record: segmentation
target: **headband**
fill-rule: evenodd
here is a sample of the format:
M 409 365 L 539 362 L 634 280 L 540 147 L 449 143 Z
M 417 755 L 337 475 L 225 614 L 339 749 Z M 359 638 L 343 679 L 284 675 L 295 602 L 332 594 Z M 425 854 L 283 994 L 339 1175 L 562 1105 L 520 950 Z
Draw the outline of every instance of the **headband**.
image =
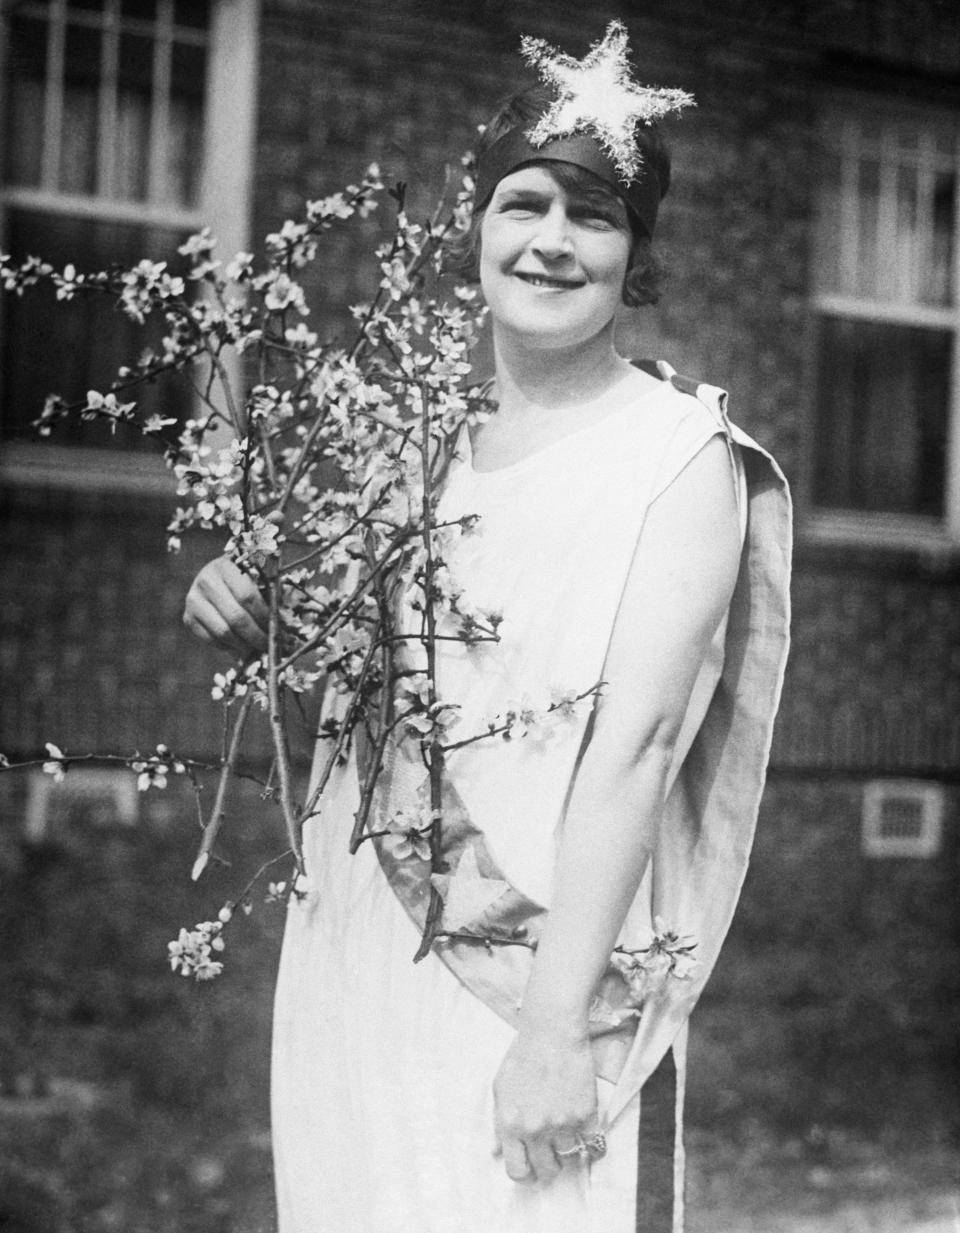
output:
M 662 194 L 659 177 L 649 162 L 642 163 L 635 178 L 626 184 L 612 160 L 592 137 L 580 135 L 555 139 L 538 147 L 533 145 L 522 128 L 514 128 L 504 134 L 478 157 L 474 207 L 481 208 L 487 204 L 498 182 L 513 171 L 532 162 L 546 160 L 562 162 L 583 168 L 614 189 L 623 199 L 648 236 L 652 236 Z

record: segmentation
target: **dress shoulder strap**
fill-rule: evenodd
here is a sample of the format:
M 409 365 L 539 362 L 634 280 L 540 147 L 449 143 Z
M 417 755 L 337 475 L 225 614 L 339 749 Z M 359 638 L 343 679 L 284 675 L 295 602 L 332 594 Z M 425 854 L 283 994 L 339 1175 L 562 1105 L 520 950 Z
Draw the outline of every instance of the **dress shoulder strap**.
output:
M 726 390 L 684 375 L 679 374 L 667 361 L 643 359 L 630 361 L 634 366 L 654 377 L 668 382 L 679 392 L 694 398 L 710 411 L 726 435 L 732 435 L 727 413 L 728 394 Z
M 706 409 L 716 426 L 715 431 L 724 437 L 742 525 L 745 519 L 746 503 L 743 488 L 742 464 L 734 446 L 735 438 L 733 429 L 727 415 L 728 394 L 726 390 L 680 374 L 665 360 L 632 360 L 633 365 L 652 376 L 668 383 L 679 392 L 693 398 Z

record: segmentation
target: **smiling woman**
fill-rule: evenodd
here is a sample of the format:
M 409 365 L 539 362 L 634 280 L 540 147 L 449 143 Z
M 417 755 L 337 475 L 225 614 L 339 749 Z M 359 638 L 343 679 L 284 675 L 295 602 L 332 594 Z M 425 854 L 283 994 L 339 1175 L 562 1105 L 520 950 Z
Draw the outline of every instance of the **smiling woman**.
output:
M 475 220 L 458 256 L 473 263 L 491 313 L 496 371 L 491 390 L 497 413 L 459 435 L 438 510 L 439 526 L 477 529 L 442 543 L 443 561 L 459 601 L 499 614 L 496 639 L 467 648 L 454 637 L 434 642 L 436 698 L 455 701 L 458 731 L 514 738 L 444 743 L 442 809 L 436 811 L 443 863 L 433 864 L 419 828 L 399 851 L 387 829 L 349 855 L 365 753 L 355 748 L 330 779 L 302 837 L 310 886 L 291 901 L 276 999 L 273 1108 L 280 1233 L 678 1233 L 682 1228 L 682 1152 L 679 1126 L 687 1019 L 719 952 L 745 871 L 785 656 L 790 501 L 774 461 L 726 420 L 724 392 L 678 378 L 666 364 L 634 366 L 615 352 L 613 323 L 620 304 L 655 300 L 650 243 L 670 164 L 652 122 L 687 96 L 638 86 L 628 76 L 625 31 L 617 23 L 581 63 L 527 42 L 526 53 L 556 90 L 518 99 L 493 120 L 478 159 Z M 222 559 L 202 570 L 187 599 L 186 621 L 200 636 L 262 646 L 263 602 L 233 564 Z M 379 818 L 423 817 L 427 736 L 398 729 L 385 748 Z M 395 601 L 412 666 L 425 648 L 421 593 L 412 581 Z M 414 966 L 418 911 L 442 900 L 442 929 Z

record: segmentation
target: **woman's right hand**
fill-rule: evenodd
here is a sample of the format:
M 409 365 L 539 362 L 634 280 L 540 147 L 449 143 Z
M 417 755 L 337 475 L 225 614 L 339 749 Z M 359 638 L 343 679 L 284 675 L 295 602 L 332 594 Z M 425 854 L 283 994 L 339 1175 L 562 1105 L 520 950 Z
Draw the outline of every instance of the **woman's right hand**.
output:
M 255 583 L 228 558 L 223 556 L 215 559 L 202 568 L 196 576 L 186 596 L 183 615 L 184 623 L 198 638 L 243 657 L 266 650 L 269 616 L 267 606 Z

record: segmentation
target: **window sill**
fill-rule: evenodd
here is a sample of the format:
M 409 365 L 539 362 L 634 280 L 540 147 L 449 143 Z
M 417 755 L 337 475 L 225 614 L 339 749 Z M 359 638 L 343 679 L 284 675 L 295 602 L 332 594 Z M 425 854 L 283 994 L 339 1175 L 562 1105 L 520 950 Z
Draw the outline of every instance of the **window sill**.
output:
M 149 498 L 174 500 L 176 488 L 175 480 L 160 456 L 33 443 L 9 442 L 4 444 L 0 453 L 0 484 L 7 487 L 49 488 L 75 491 L 131 494 Z
M 875 566 L 885 571 L 898 570 L 909 573 L 939 574 L 960 572 L 960 541 L 952 535 L 942 520 L 920 516 L 861 513 L 837 510 L 820 510 L 807 513 L 798 526 L 796 558 L 800 562 L 823 563 L 834 561 L 846 567 L 859 563 L 867 567 Z

